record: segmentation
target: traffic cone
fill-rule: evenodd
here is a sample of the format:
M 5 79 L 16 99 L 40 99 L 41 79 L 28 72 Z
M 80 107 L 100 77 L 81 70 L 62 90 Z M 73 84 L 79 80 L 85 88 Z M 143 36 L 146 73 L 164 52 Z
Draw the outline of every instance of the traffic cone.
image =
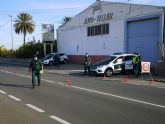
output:
M 151 79 L 149 83 L 151 84 L 155 83 L 154 79 L 151 75 Z
M 102 80 L 106 80 L 107 78 L 105 74 L 104 75 L 102 78 Z
M 128 76 L 125 76 L 124 79 L 124 83 L 128 83 Z
M 66 85 L 71 86 L 72 84 L 71 80 L 68 79 L 64 82 L 66 82 Z

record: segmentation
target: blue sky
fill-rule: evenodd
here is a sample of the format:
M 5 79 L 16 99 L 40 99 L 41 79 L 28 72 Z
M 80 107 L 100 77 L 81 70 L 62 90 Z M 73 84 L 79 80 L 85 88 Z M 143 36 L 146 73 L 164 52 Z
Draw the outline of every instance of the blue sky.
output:
M 77 14 L 95 2 L 97 0 L 61 0 L 57 1 L 53 0 L 0 0 L 1 1 L 0 8 L 0 46 L 4 46 L 5 48 L 10 49 L 12 48 L 11 41 L 11 26 L 10 19 L 9 15 L 12 15 L 13 21 L 19 13 L 19 12 L 23 11 L 27 11 L 32 16 L 36 26 L 35 28 L 35 32 L 31 35 L 27 35 L 26 40 L 27 41 L 31 41 L 33 37 L 34 36 L 36 40 L 41 40 L 41 24 L 54 24 L 56 30 L 60 24 L 62 20 L 65 16 L 69 16 L 71 17 Z M 131 3 L 146 4 L 162 6 L 165 6 L 165 0 L 131 0 L 130 4 Z M 15 34 L 13 29 L 13 34 L 14 48 L 18 48 L 23 42 L 23 37 L 24 36 Z M 119 2 L 123 2 L 125 3 L 129 1 L 127 0 L 104 0 L 106 1 Z M 41 10 L 53 10 L 51 11 L 43 11 Z

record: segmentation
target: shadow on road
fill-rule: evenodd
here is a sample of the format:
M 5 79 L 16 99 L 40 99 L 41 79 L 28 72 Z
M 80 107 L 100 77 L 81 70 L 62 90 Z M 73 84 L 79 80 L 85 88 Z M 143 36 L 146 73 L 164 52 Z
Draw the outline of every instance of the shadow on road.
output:
M 10 84 L 4 83 L 0 83 L 0 86 L 13 87 L 26 88 L 30 88 L 31 90 L 32 86 L 33 85 L 22 85 Z

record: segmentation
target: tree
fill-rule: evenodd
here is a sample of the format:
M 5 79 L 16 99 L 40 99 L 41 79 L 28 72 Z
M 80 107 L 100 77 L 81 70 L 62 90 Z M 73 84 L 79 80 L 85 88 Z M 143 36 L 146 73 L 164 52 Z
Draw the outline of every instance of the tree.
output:
M 63 25 L 70 21 L 72 18 L 73 17 L 64 17 L 62 23 Z
M 34 27 L 35 27 L 34 23 L 32 19 L 32 16 L 27 13 L 19 13 L 21 14 L 17 15 L 17 17 L 14 21 L 14 28 L 16 33 L 18 34 L 22 33 L 20 34 L 23 34 L 23 42 L 25 46 L 25 38 L 27 33 L 29 33 L 30 34 L 34 32 Z

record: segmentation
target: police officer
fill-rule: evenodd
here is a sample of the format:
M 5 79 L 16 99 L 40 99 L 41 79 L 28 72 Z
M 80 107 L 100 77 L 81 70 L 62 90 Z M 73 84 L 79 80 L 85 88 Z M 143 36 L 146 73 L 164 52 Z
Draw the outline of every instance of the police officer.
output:
M 137 77 L 138 77 L 140 70 L 139 69 L 140 63 L 139 65 L 140 61 L 139 58 L 138 53 L 134 53 L 132 60 L 133 67 L 134 73 L 136 76 Z
M 32 88 L 36 87 L 35 86 L 35 79 L 37 75 L 38 82 L 38 86 L 40 86 L 41 78 L 41 76 L 40 71 L 43 70 L 43 66 L 40 60 L 38 58 L 36 53 L 33 57 L 32 61 L 30 62 L 29 69 L 29 73 L 32 72 L 32 85 L 33 87 Z
M 91 75 L 90 72 L 91 60 L 88 54 L 87 52 L 84 58 L 84 75 L 86 75 L 88 69 L 88 75 Z

